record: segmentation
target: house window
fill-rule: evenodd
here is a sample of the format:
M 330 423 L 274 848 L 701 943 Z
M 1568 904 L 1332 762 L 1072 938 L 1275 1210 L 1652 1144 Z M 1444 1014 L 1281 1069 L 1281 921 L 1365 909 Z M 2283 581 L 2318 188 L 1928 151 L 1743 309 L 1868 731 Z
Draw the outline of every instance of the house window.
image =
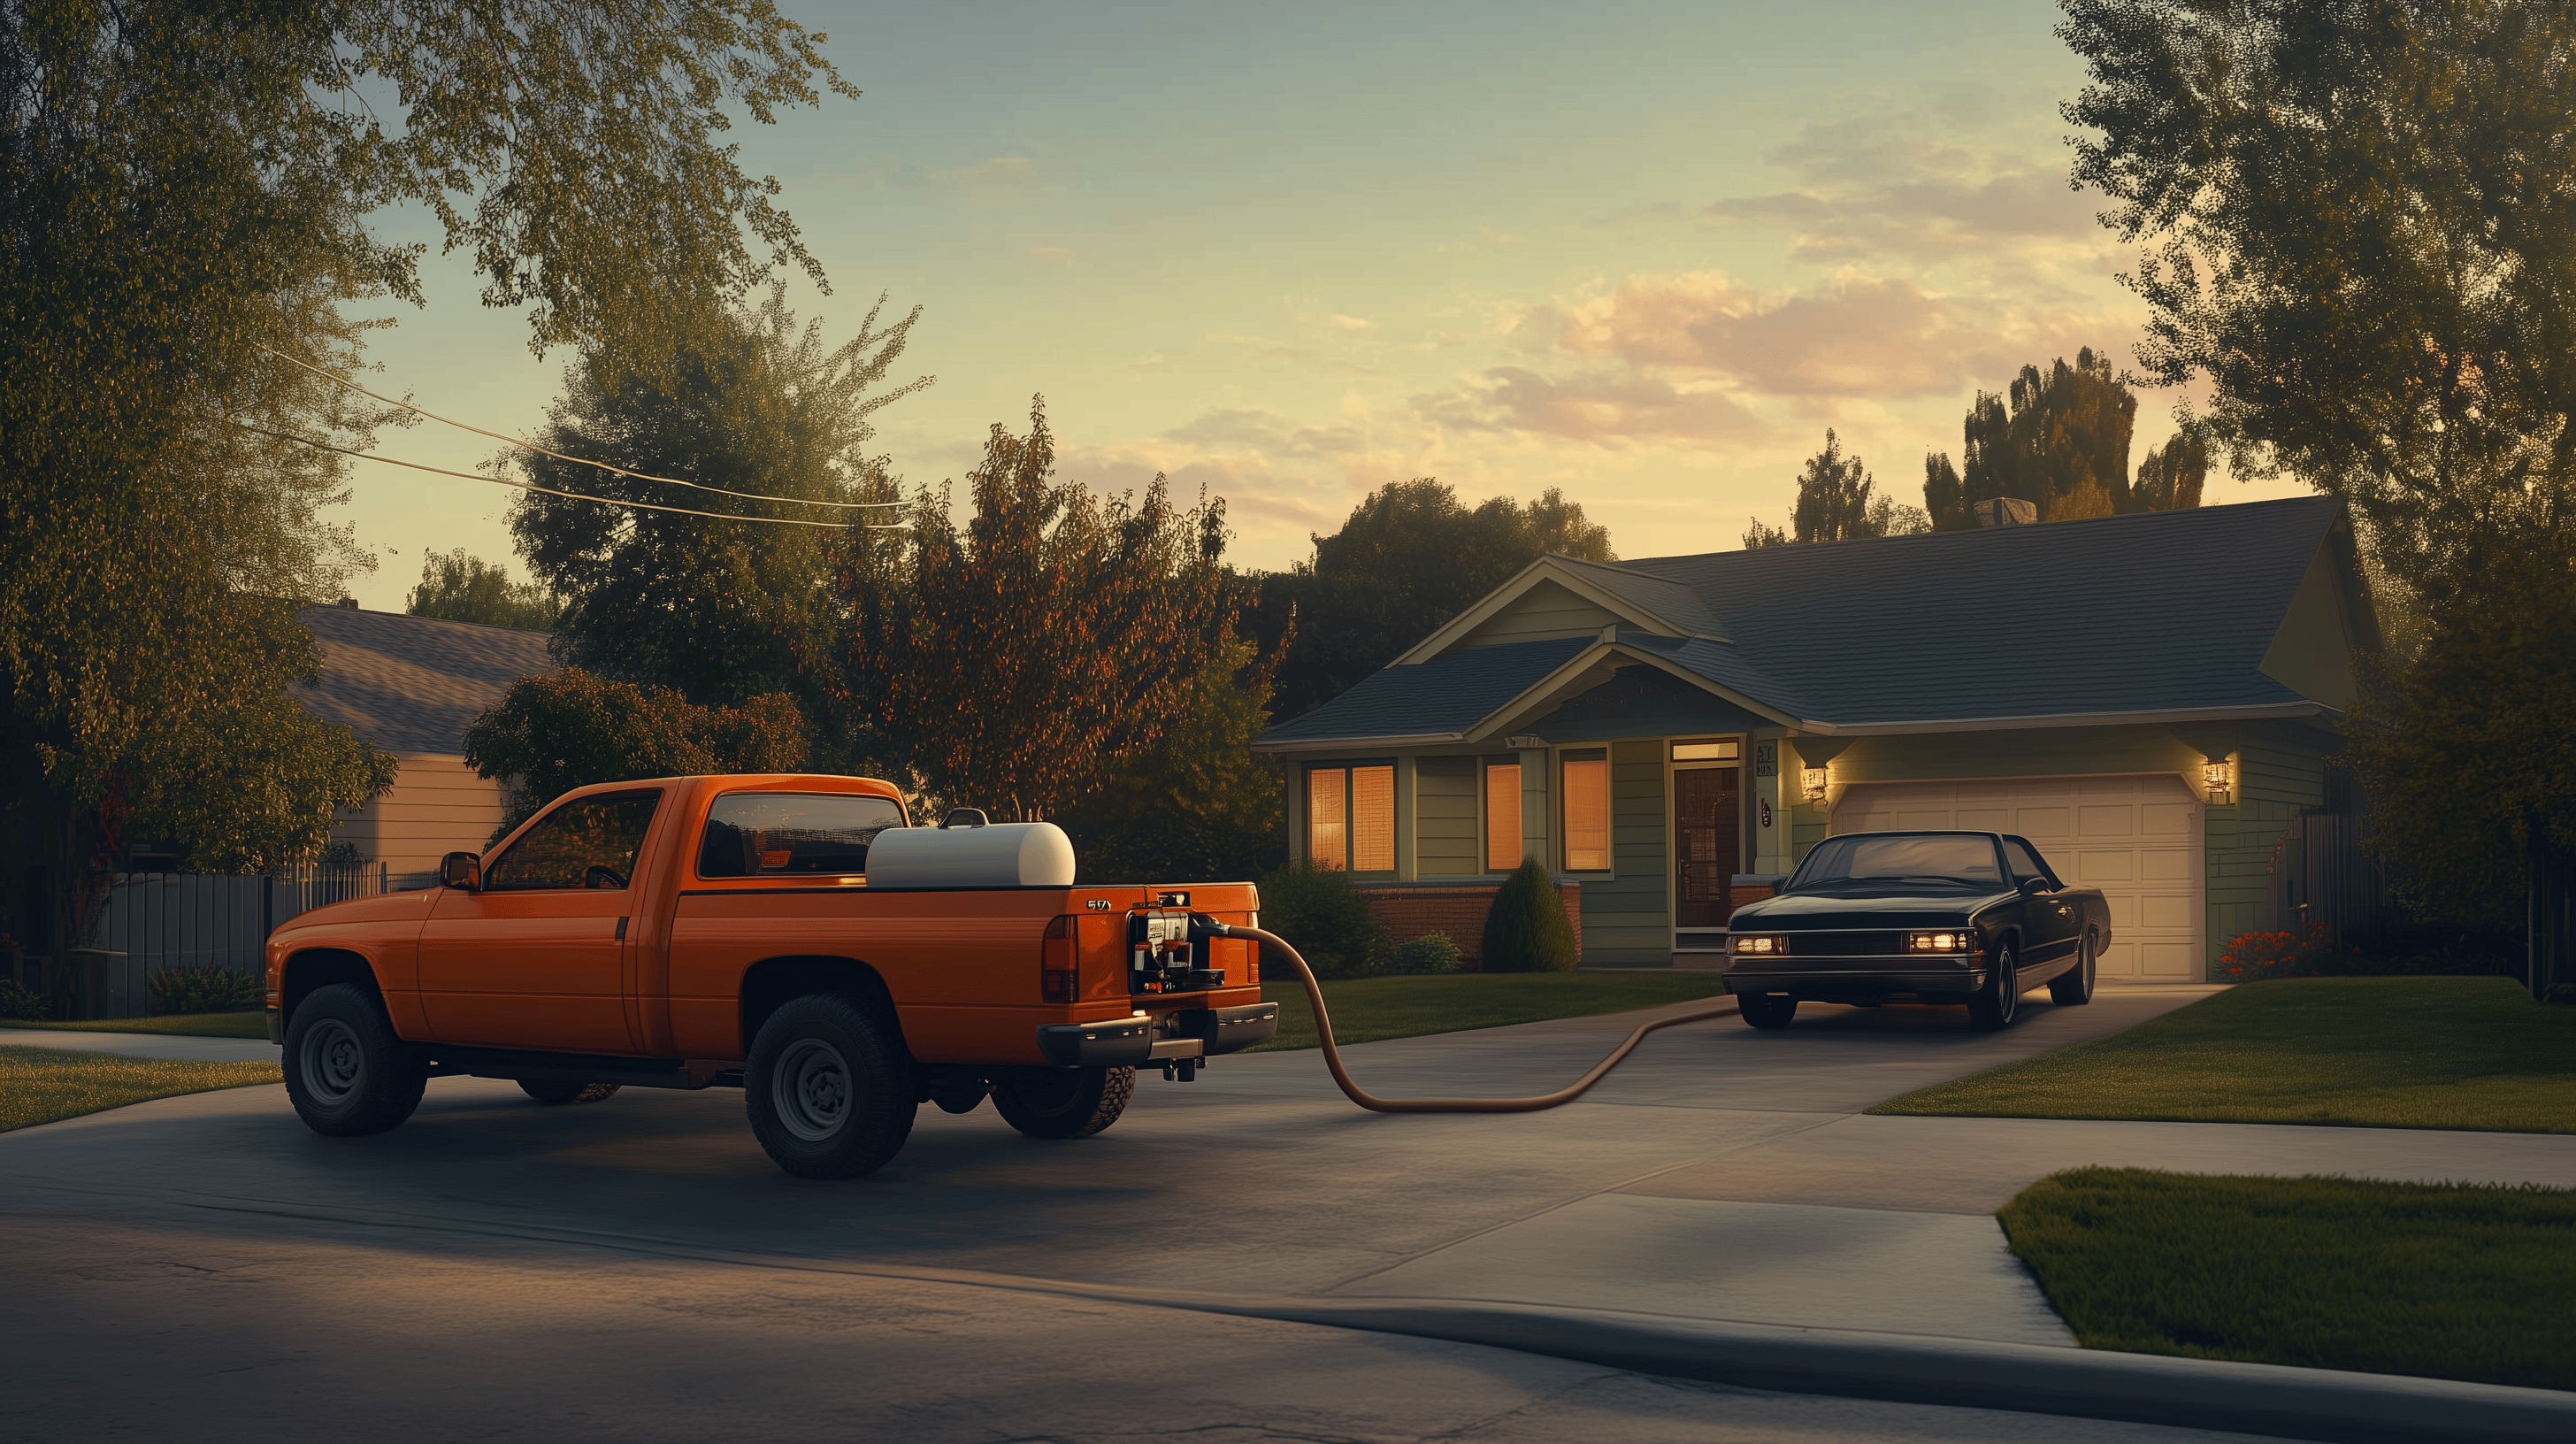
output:
M 1488 872 L 1507 872 L 1517 868 L 1525 856 L 1520 802 L 1522 798 L 1519 763 L 1515 760 L 1490 762 L 1484 767 L 1484 863 Z
M 1609 813 L 1609 764 L 1605 748 L 1567 752 L 1562 759 L 1562 791 L 1564 812 L 1565 866 L 1568 871 L 1608 871 L 1611 867 Z
M 1391 764 L 1310 769 L 1307 774 L 1307 857 L 1314 867 L 1362 872 L 1391 872 L 1395 870 L 1394 769 Z

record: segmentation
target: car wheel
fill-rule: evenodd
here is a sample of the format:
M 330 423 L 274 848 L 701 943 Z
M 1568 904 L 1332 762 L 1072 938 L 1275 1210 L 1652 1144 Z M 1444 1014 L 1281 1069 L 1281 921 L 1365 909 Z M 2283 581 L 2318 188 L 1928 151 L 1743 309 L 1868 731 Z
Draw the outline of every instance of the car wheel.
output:
M 1994 1031 L 2008 1026 L 2016 1016 L 2020 991 L 2017 972 L 2017 954 L 2010 944 L 2000 944 L 1994 953 L 1992 971 L 1987 985 L 1971 998 L 1967 1008 L 1972 1022 L 1979 1030 Z
M 1086 1138 L 1105 1130 L 1120 1118 L 1134 1091 L 1134 1067 L 1095 1067 L 1062 1069 L 1034 1069 L 997 1085 L 992 1096 L 997 1110 L 1014 1129 L 1029 1137 L 1064 1140 Z
M 842 994 L 816 994 L 793 999 L 771 1014 L 756 1035 L 745 1069 L 746 1107 L 755 1137 L 779 1168 L 798 1177 L 840 1179 L 869 1175 L 889 1161 L 907 1141 L 917 1110 L 917 1092 L 896 1046 L 857 1000 Z
M 1756 1029 L 1772 1030 L 1783 1029 L 1790 1025 L 1798 1004 L 1794 997 L 1772 994 L 1747 994 L 1740 997 L 1739 1002 L 1742 1019 Z
M 409 1119 L 423 1096 L 427 1075 L 395 1032 L 374 995 L 352 984 L 332 984 L 316 990 L 299 1003 L 286 1031 L 282 1062 L 286 1089 L 297 1114 L 314 1132 L 328 1136 L 365 1136 L 389 1131 Z
M 553 1106 L 595 1102 L 603 1100 L 619 1092 L 621 1085 L 610 1083 L 598 1083 L 550 1080 L 523 1080 L 517 1084 L 525 1094 L 538 1103 Z
M 2097 972 L 2097 938 L 2089 930 L 2079 943 L 2079 959 L 2077 965 L 2049 982 L 2051 1001 L 2060 1006 L 2079 1006 L 2089 1002 L 2094 992 Z

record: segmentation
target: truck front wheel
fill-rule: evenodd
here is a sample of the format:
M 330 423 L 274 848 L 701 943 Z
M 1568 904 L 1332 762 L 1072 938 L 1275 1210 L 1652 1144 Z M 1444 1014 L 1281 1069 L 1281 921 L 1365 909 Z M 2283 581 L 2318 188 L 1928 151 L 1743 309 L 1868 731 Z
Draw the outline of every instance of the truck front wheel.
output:
M 1030 1137 L 1065 1140 L 1088 1137 L 1107 1129 L 1120 1117 L 1134 1090 L 1134 1067 L 1097 1067 L 1032 1069 L 996 1086 L 993 1096 L 996 1109 L 1013 1128 Z
M 422 1099 L 427 1075 L 404 1046 L 374 996 L 350 984 L 331 984 L 315 990 L 297 1006 L 285 1034 L 282 1064 L 287 1094 L 299 1117 L 315 1132 L 328 1136 L 362 1136 L 387 1132 L 407 1120 Z
M 746 1107 L 755 1136 L 778 1167 L 800 1177 L 826 1179 L 861 1177 L 876 1171 L 903 1147 L 913 1124 L 918 1102 L 907 1071 L 881 1028 L 855 1000 L 840 994 L 816 994 L 793 999 L 771 1014 L 756 1035 L 745 1070 Z

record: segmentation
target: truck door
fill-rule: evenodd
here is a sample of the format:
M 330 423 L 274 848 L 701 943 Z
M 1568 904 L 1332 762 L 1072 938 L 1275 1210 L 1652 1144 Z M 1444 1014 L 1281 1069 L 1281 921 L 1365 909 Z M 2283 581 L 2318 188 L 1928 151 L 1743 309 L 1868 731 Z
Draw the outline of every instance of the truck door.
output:
M 2026 901 L 2024 908 L 2024 939 L 2020 966 L 2025 969 L 2045 964 L 2052 965 L 2074 954 L 2082 918 L 2073 900 L 2057 895 L 2062 884 L 2026 841 L 2017 837 L 2005 837 L 2003 850 L 2017 887 L 2026 878 L 2039 877 L 2049 890 Z
M 421 937 L 419 981 L 424 1015 L 435 1040 L 457 1044 L 563 1052 L 638 1053 L 625 998 L 625 937 L 642 899 L 635 876 L 645 837 L 663 794 L 658 788 L 581 797 L 552 810 L 486 869 L 480 891 L 447 890 L 439 899 Z

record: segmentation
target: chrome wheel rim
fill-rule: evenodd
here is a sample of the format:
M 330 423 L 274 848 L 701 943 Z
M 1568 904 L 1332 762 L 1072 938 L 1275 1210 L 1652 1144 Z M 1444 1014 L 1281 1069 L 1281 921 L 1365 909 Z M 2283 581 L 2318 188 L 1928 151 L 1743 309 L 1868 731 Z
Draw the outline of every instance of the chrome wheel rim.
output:
M 844 1127 L 850 1113 L 851 1074 L 840 1052 L 821 1039 L 805 1038 L 790 1044 L 780 1058 L 773 1077 L 772 1100 L 781 1124 L 795 1137 L 810 1144 L 828 1141 Z
M 306 1093 L 324 1107 L 335 1107 L 347 1102 L 357 1091 L 364 1061 L 363 1045 L 353 1029 L 340 1019 L 321 1019 L 304 1032 L 299 1051 L 299 1062 Z

